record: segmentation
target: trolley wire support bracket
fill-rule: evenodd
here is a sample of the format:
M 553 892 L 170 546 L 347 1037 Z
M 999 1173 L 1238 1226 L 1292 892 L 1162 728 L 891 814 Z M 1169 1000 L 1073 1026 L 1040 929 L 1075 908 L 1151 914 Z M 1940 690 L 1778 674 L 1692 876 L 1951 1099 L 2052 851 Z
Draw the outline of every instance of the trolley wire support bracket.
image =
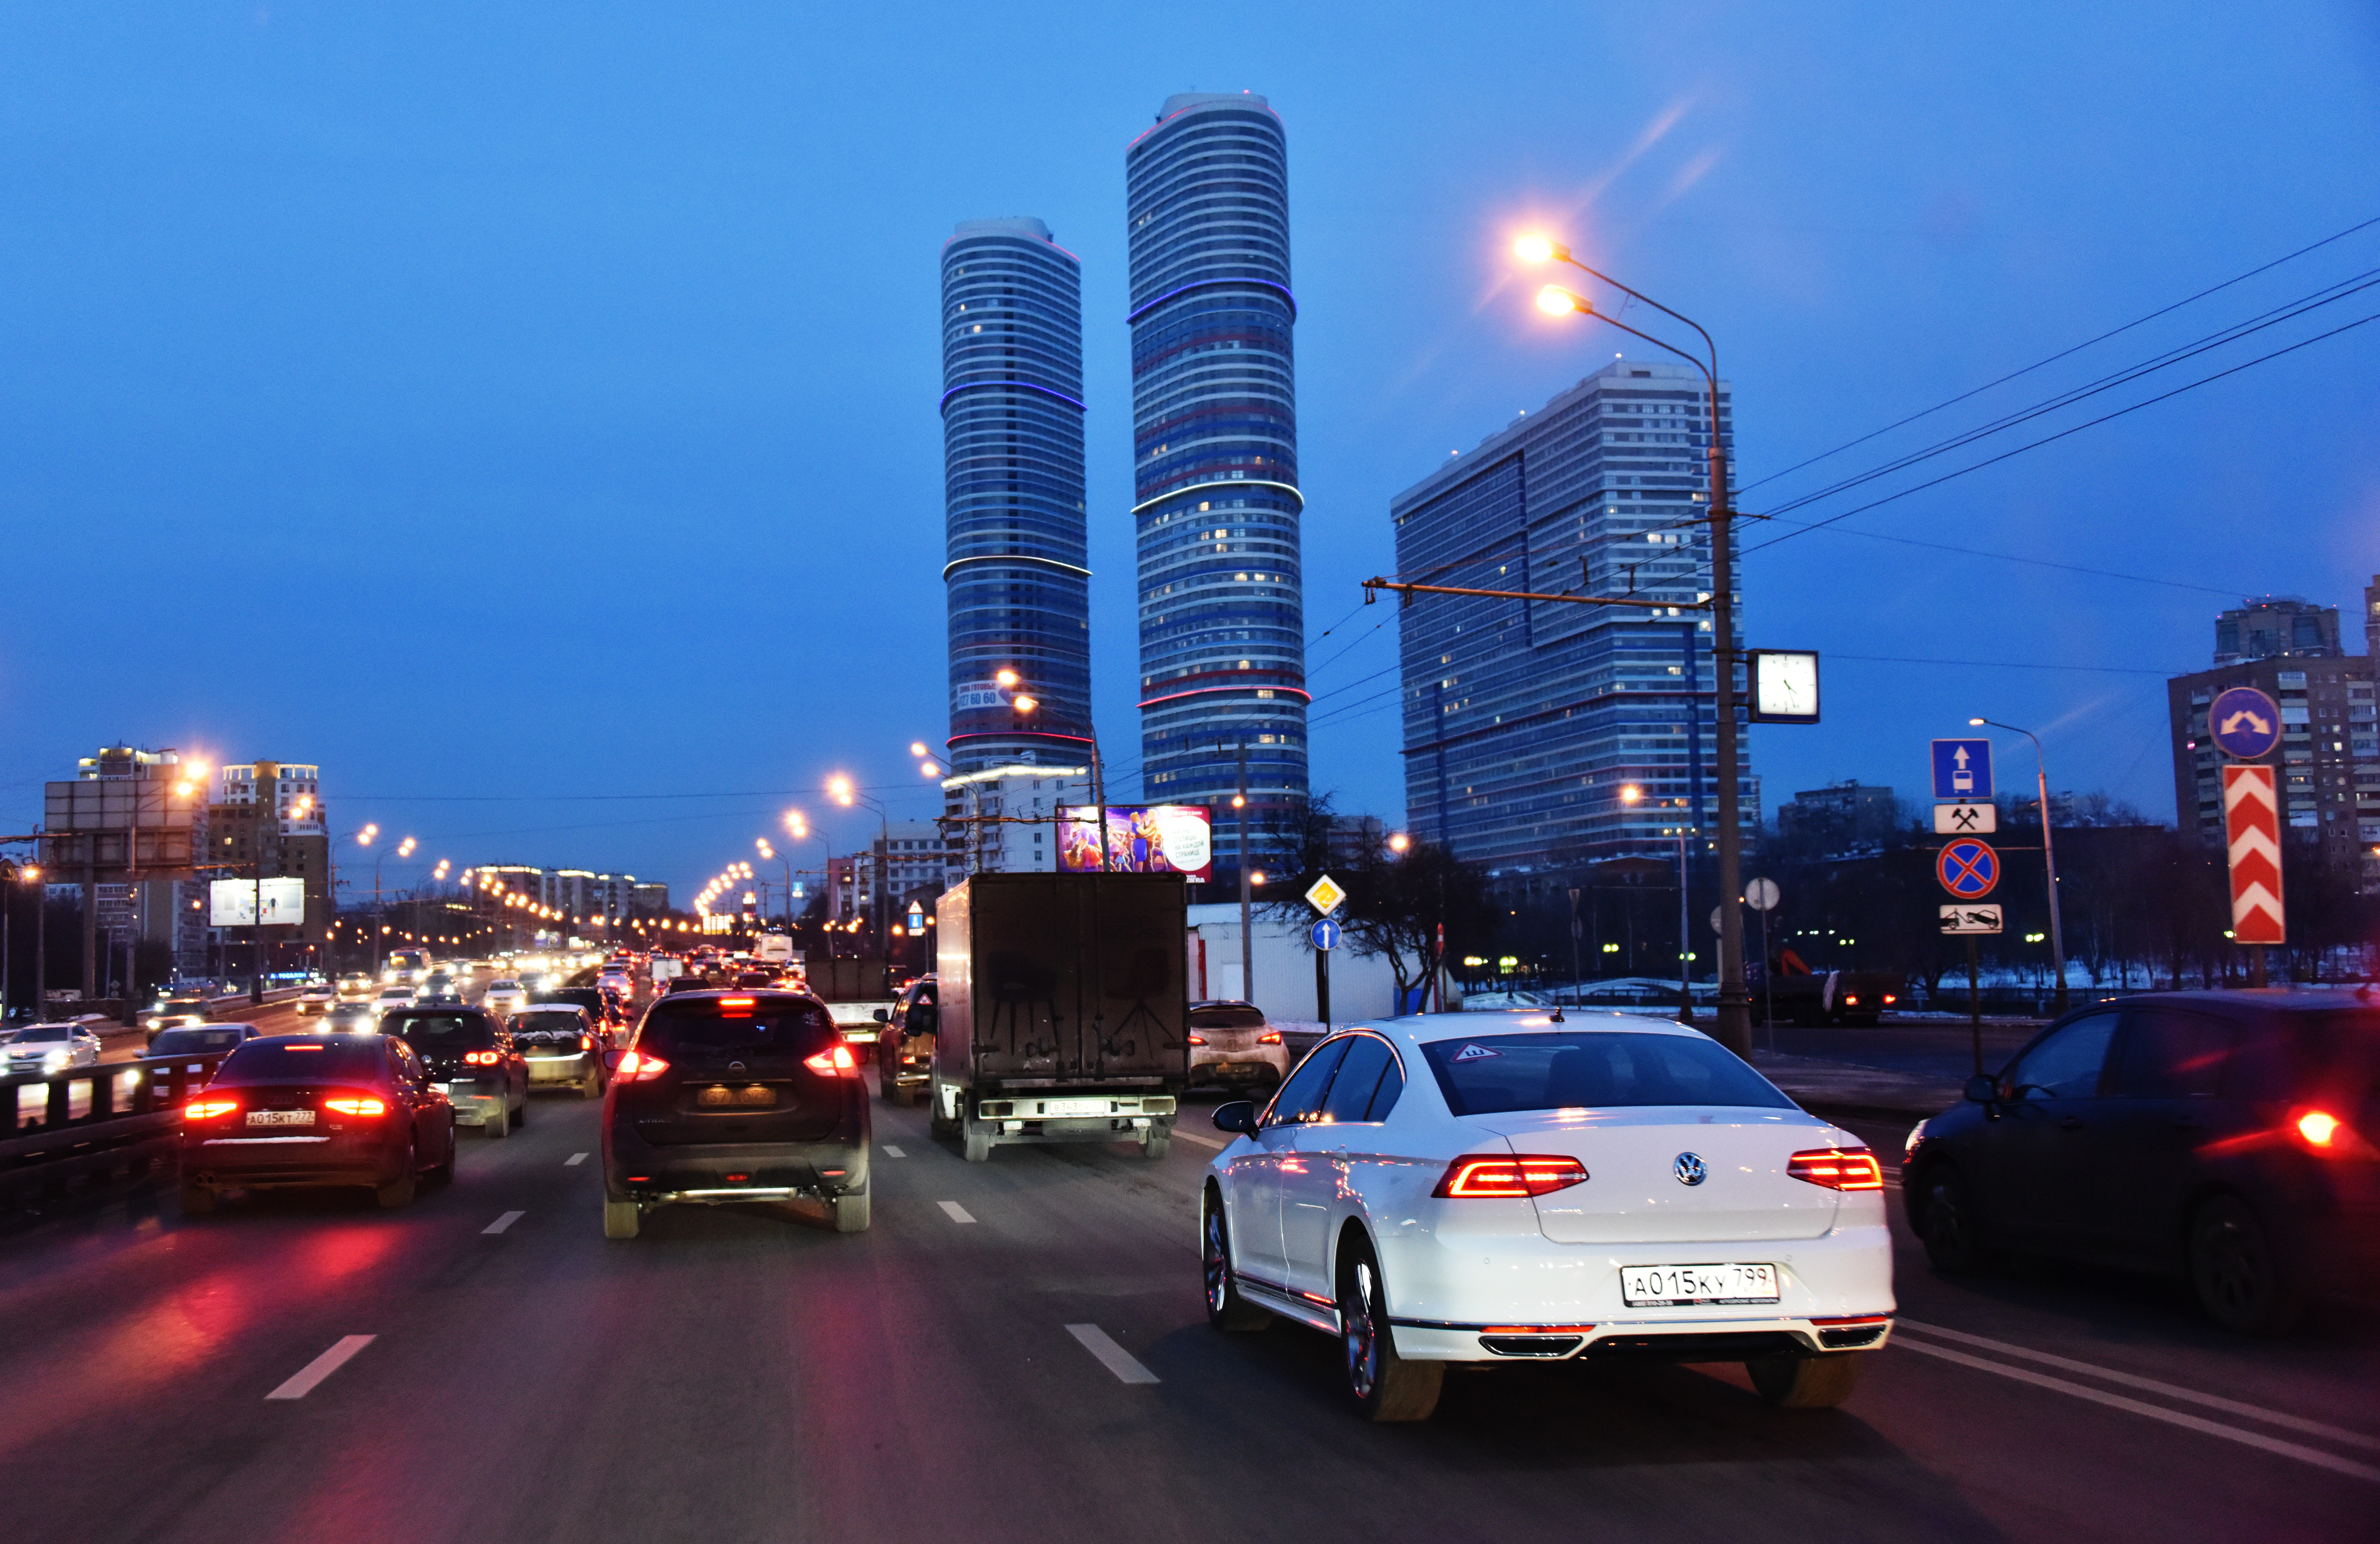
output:
M 1428 585 L 1398 581 L 1378 577 L 1361 581 L 1367 604 L 1375 602 L 1377 590 L 1399 591 L 1403 606 L 1410 606 L 1417 593 L 1576 603 L 1590 605 L 1613 605 L 1681 612 L 1712 610 L 1712 602 L 1645 599 L 1635 595 L 1616 596 L 1582 594 L 1570 591 L 1547 593 Z

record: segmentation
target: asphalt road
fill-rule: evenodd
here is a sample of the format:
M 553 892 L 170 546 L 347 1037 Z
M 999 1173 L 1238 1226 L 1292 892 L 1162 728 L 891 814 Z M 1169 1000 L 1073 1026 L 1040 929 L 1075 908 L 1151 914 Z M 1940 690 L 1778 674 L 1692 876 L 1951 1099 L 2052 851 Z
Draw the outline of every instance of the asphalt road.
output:
M 922 1112 L 879 1105 L 874 1231 L 842 1237 L 778 1209 L 663 1211 L 629 1244 L 601 1237 L 593 1103 L 540 1096 L 524 1130 L 502 1143 L 465 1137 L 457 1180 L 396 1214 L 353 1197 L 261 1197 L 188 1222 L 164 1189 L 16 1232 L 0 1255 L 0 1486 L 12 1538 L 87 1540 L 754 1540 L 1373 1538 L 1942 1538 L 2372 1539 L 2380 1512 L 2380 1325 L 2334 1315 L 2286 1342 L 2237 1341 L 2203 1325 L 2172 1288 L 2044 1267 L 1952 1286 L 1901 1254 L 1902 1331 L 1840 1412 L 1777 1413 L 1752 1398 L 1737 1368 L 1526 1368 L 1459 1377 L 1430 1424 L 1368 1429 L 1341 1407 L 1333 1341 L 1281 1325 L 1252 1337 L 1212 1333 L 1199 1312 L 1194 1210 L 1207 1149 L 1184 1137 L 1157 1163 L 1126 1148 L 1004 1148 L 978 1166 L 928 1137 Z

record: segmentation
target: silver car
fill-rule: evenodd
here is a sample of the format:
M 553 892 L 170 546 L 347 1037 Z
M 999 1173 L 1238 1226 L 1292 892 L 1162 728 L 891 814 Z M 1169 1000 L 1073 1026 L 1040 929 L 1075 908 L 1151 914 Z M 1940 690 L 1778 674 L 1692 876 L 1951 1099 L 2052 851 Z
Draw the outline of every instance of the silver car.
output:
M 1193 1003 L 1188 1015 L 1188 1073 L 1191 1085 L 1261 1088 L 1278 1087 L 1287 1076 L 1292 1058 L 1281 1033 L 1270 1026 L 1263 1013 L 1252 1004 L 1236 999 Z
M 509 1015 L 519 1011 L 528 1002 L 529 993 L 518 979 L 505 979 L 492 981 L 482 995 L 481 1006 L 496 1014 Z
M 0 1076 L 41 1076 L 99 1064 L 103 1044 L 98 1035 L 80 1023 L 60 1022 L 35 1024 L 17 1032 L 0 1050 Z
M 380 1008 L 376 1003 L 370 1001 L 341 1001 L 333 1005 L 326 1015 L 325 1029 L 333 1033 L 370 1033 L 376 1031 L 380 1016 Z
M 510 1016 L 507 1026 L 526 1062 L 530 1088 L 572 1086 L 586 1099 L 601 1098 L 604 1084 L 603 1053 L 606 1046 L 585 1008 L 565 1002 L 530 1004 Z

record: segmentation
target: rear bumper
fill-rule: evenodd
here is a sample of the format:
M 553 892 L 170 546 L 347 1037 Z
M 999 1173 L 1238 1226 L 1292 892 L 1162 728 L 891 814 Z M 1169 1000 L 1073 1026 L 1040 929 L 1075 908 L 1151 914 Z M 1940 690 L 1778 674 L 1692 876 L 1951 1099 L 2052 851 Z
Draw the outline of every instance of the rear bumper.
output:
M 1881 1349 L 1888 1341 L 1891 1328 L 1889 1314 L 1837 1318 L 1774 1317 L 1704 1320 L 1688 1326 L 1658 1320 L 1598 1325 L 1516 1323 L 1452 1325 L 1392 1321 L 1398 1356 L 1410 1360 L 1494 1362 L 1584 1359 L 1708 1362 L 1793 1356 Z
M 1284 1051 L 1276 1058 L 1257 1052 L 1208 1053 L 1196 1052 L 1187 1071 L 1191 1086 L 1253 1086 L 1278 1085 L 1287 1075 L 1289 1058 Z
M 528 1079 L 532 1085 L 581 1084 L 601 1065 L 596 1052 L 589 1052 L 565 1058 L 544 1058 L 534 1055 L 527 1057 Z
M 304 1137 L 185 1138 L 180 1154 L 180 1179 L 186 1184 L 250 1189 L 386 1185 L 401 1176 L 403 1149 L 380 1144 L 361 1146 L 334 1136 Z
M 720 1204 L 792 1198 L 828 1199 L 839 1195 L 865 1193 L 869 1180 L 869 1149 L 864 1130 L 854 1140 L 835 1139 L 808 1143 L 650 1145 L 631 1132 L 614 1132 L 607 1121 L 601 1147 L 607 1196 L 651 1204 Z
M 450 1099 L 457 1125 L 476 1125 L 508 1117 L 509 1095 L 502 1086 L 480 1086 L 465 1080 L 436 1085 Z

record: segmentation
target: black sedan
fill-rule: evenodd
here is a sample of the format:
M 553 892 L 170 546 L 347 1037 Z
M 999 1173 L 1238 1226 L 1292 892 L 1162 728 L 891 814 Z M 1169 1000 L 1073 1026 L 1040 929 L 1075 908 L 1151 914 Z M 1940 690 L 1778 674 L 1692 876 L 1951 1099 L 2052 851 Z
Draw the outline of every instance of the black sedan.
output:
M 247 1040 L 224 1060 L 212 1082 L 183 1105 L 179 1196 L 186 1215 L 211 1212 L 222 1189 L 360 1186 L 371 1189 L 383 1208 L 410 1204 L 419 1178 L 451 1178 L 455 1150 L 452 1104 L 435 1088 L 417 1053 L 394 1036 L 266 1036 Z
M 2380 1261 L 2380 1000 L 2364 991 L 2268 991 L 2149 993 L 2080 1010 L 2043 1031 L 1998 1076 L 1973 1078 L 1963 1105 L 1922 1123 L 1911 1133 L 1903 1173 L 1904 1205 L 1935 1268 L 1945 1272 L 1976 1270 L 2003 1249 L 2186 1275 L 2208 1316 L 2234 1330 L 2271 1332 L 2289 1327 L 2310 1296 L 2374 1297 Z

